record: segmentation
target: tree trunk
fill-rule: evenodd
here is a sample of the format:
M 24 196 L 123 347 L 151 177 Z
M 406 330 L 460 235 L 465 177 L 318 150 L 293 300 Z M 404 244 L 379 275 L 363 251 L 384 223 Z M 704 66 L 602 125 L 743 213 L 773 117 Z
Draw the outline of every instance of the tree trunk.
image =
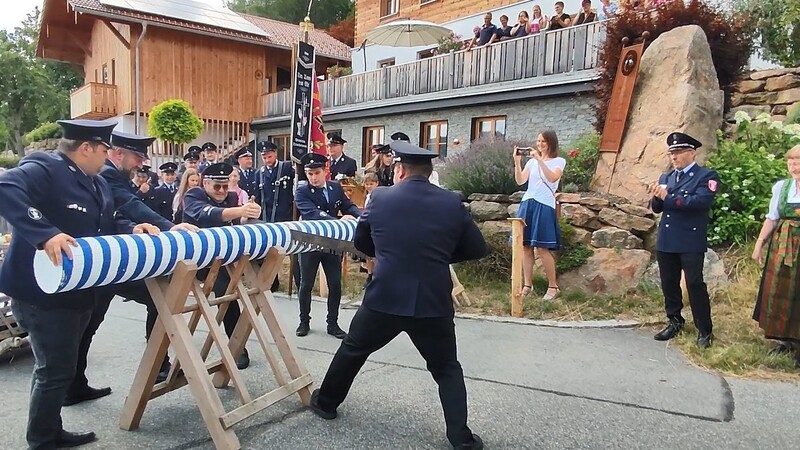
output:
M 24 137 L 22 133 L 22 114 L 18 112 L 14 111 L 9 118 L 10 132 L 12 143 L 16 154 L 21 158 L 25 156 L 24 147 Z

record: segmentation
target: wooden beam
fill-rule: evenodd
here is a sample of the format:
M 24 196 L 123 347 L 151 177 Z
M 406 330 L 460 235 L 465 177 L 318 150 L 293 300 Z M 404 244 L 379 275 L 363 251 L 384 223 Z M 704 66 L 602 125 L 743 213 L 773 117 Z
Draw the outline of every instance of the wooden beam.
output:
M 63 35 L 61 34 L 70 35 L 80 38 L 88 42 L 91 38 L 91 31 L 84 31 L 79 28 L 75 27 L 63 26 L 51 24 L 46 24 L 46 35 L 48 38 L 55 37 L 52 35 Z
M 224 428 L 228 429 L 245 419 L 261 411 L 283 399 L 299 391 L 308 387 L 313 381 L 311 374 L 306 374 L 261 396 L 251 402 L 241 406 L 223 415 L 220 420 Z
M 74 34 L 68 34 L 69 38 L 83 51 L 85 55 L 92 57 L 92 51 L 90 47 L 88 46 L 78 38 L 73 35 Z
M 101 20 L 109 29 L 120 41 L 126 48 L 126 49 L 130 50 L 131 48 L 130 42 L 127 40 L 125 38 L 110 21 L 106 20 Z
M 85 55 L 83 54 L 61 49 L 54 49 L 42 48 L 42 59 L 64 62 L 80 64 L 82 65 L 85 61 Z

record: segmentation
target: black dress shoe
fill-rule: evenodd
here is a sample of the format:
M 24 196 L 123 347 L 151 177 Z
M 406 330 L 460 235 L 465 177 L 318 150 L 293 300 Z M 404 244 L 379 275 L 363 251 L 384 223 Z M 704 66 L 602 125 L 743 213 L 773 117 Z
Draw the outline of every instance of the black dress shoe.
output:
M 339 324 L 336 324 L 332 325 L 328 325 L 327 329 L 327 333 L 332 336 L 338 339 L 342 339 L 346 336 L 346 332 L 341 329 L 338 325 Z
M 664 329 L 657 333 L 654 337 L 655 340 L 660 341 L 664 341 L 672 339 L 680 333 L 684 327 L 684 323 L 674 321 L 670 321 Z
M 96 436 L 94 432 L 69 432 L 62 430 L 59 434 L 56 440 L 56 448 L 72 448 L 92 442 L 96 440 Z
M 239 370 L 243 370 L 250 366 L 250 360 L 248 352 L 245 348 L 244 350 L 237 360 L 237 367 Z
M 310 331 L 310 327 L 308 322 L 301 322 L 297 328 L 296 330 L 296 334 L 297 336 L 302 337 L 308 335 L 309 331 Z
M 171 363 L 168 357 L 165 357 L 157 376 L 155 382 L 156 384 L 164 381 L 168 378 L 171 367 Z
M 100 398 L 111 394 L 111 387 L 106 387 L 98 389 L 87 386 L 79 392 L 73 393 L 68 393 L 68 394 L 64 401 L 63 406 L 69 406 L 83 402 Z
M 700 334 L 697 340 L 697 344 L 701 349 L 705 349 L 710 348 L 713 340 L 713 333 L 710 333 L 706 334 Z
M 466 444 L 462 444 L 454 448 L 459 449 L 468 450 L 480 450 L 484 448 L 483 440 L 476 434 L 472 434 L 473 442 Z
M 769 355 L 780 355 L 787 354 L 791 353 L 792 349 L 787 343 L 780 341 L 774 348 L 769 351 Z
M 315 414 L 324 419 L 329 420 L 335 419 L 338 416 L 337 411 L 329 411 L 325 410 L 320 406 L 318 401 L 319 397 L 319 388 L 313 391 L 310 403 L 310 407 Z

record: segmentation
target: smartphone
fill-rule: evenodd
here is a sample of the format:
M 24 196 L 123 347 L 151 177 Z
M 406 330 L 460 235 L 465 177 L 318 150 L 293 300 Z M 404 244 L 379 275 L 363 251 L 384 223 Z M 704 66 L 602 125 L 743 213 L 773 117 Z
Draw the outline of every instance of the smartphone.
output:
M 519 156 L 526 156 L 534 149 L 531 147 L 518 147 L 516 151 L 516 155 Z

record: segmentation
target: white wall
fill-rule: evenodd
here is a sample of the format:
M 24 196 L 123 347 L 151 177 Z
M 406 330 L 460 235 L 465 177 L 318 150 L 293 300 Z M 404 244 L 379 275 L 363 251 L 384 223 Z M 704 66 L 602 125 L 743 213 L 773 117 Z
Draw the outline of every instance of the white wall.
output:
M 500 26 L 500 15 L 507 15 L 509 19 L 509 25 L 517 24 L 517 18 L 520 11 L 525 10 L 531 17 L 533 6 L 537 4 L 541 7 L 543 14 L 549 17 L 554 14 L 553 6 L 556 0 L 546 1 L 540 0 L 536 1 L 526 0 L 507 6 L 492 9 L 453 21 L 440 24 L 460 35 L 465 39 L 471 38 L 473 27 L 483 24 L 483 15 L 487 12 L 491 12 L 493 16 L 493 24 Z M 368 43 L 362 52 L 358 47 L 351 50 L 351 60 L 354 73 L 358 73 L 377 69 L 379 61 L 395 57 L 395 65 L 411 62 L 417 60 L 417 53 L 424 50 L 437 47 L 437 45 L 418 47 L 397 47 L 373 45 Z M 581 0 L 562 0 L 565 5 L 565 12 L 569 14 L 577 14 L 580 9 Z M 596 10 L 600 5 L 600 0 L 593 0 L 593 6 Z M 364 60 L 366 55 L 366 71 Z

